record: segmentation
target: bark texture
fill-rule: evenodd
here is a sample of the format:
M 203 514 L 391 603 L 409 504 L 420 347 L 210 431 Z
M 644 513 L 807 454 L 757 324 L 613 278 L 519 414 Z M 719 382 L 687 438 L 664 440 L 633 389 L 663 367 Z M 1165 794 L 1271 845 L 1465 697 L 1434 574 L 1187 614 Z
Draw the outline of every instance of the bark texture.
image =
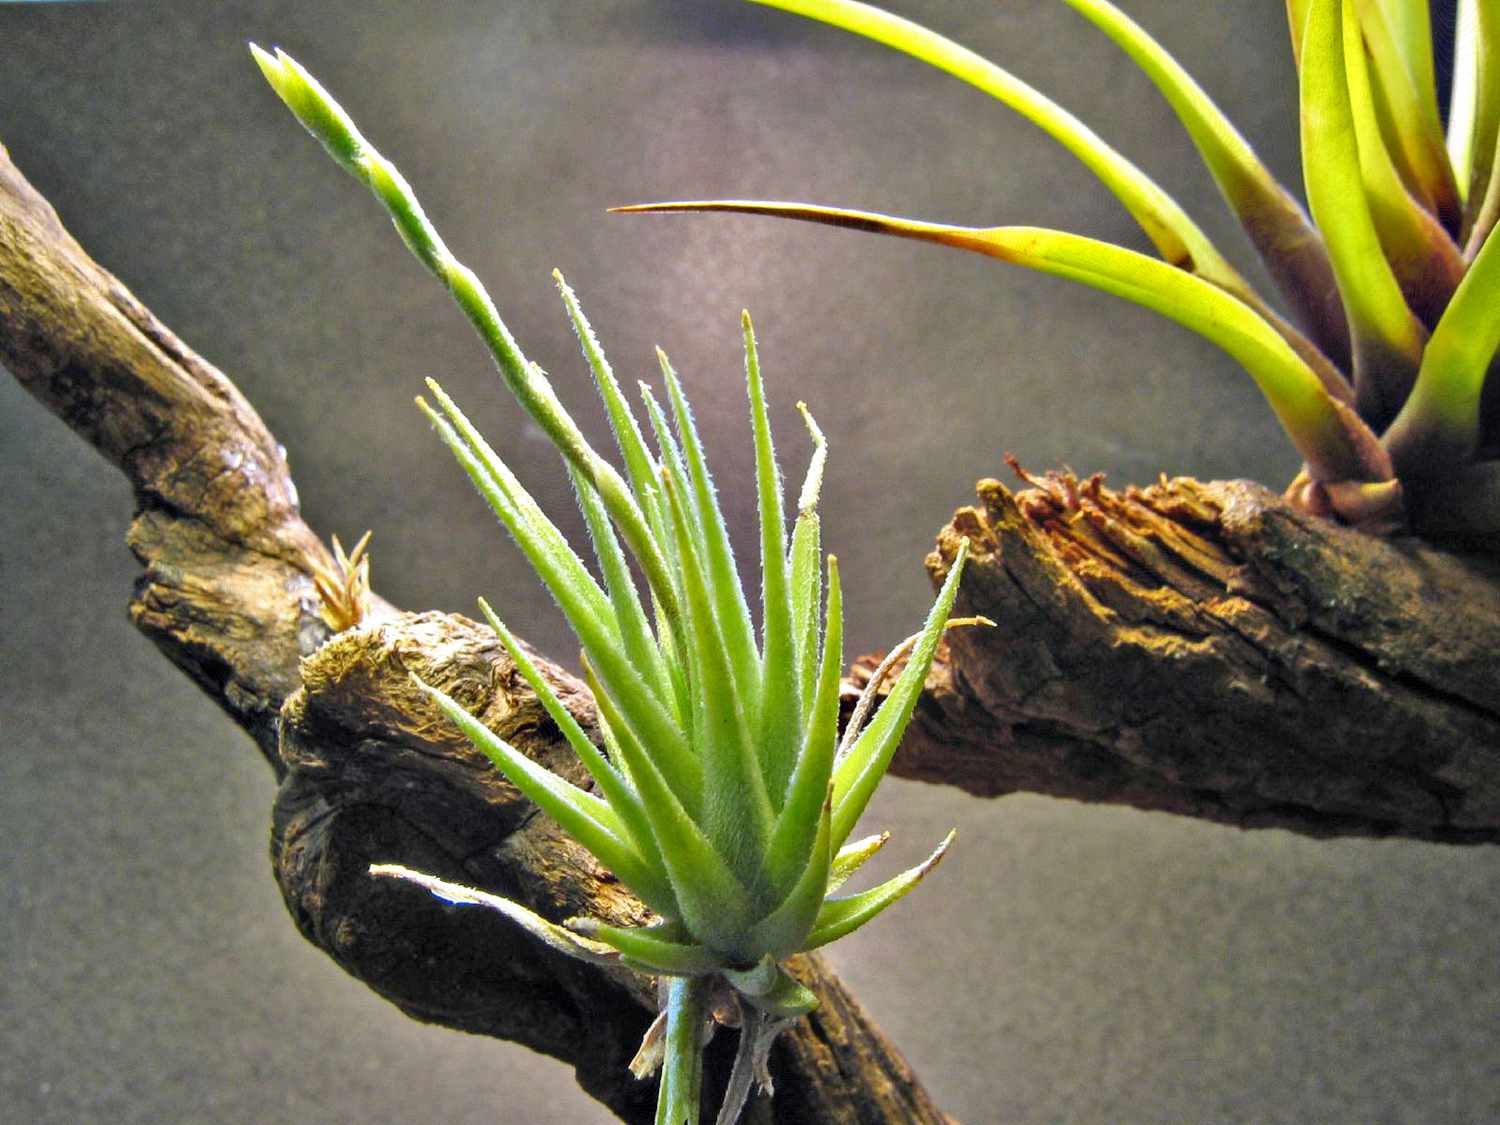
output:
M 142 567 L 130 609 L 136 624 L 252 737 L 281 780 L 273 814 L 273 868 L 287 906 L 301 932 L 348 971 L 418 1019 L 520 1042 L 572 1064 L 583 1087 L 627 1122 L 651 1121 L 656 1087 L 634 1082 L 625 1069 L 656 1006 L 650 981 L 627 972 L 615 975 L 554 955 L 488 911 L 445 906 L 420 889 L 367 875 L 370 862 L 396 862 L 511 895 L 556 921 L 579 912 L 626 921 L 644 909 L 413 695 L 408 670 L 446 688 L 537 759 L 578 780 L 581 774 L 563 740 L 488 631 L 459 616 L 402 614 L 373 598 L 364 627 L 335 636 L 321 614 L 311 575 L 332 565 L 328 551 L 301 519 L 284 455 L 253 409 L 222 374 L 193 353 L 81 249 L 0 148 L 0 360 L 28 390 L 122 470 L 134 486 L 138 509 L 127 538 Z M 771 1063 L 781 1097 L 756 1104 L 749 1120 L 808 1123 L 946 1122 L 902 1058 L 818 958 L 805 958 L 797 972 L 819 995 L 820 1009 L 781 1040 Z M 706 1097 L 721 1091 L 732 1061 L 734 1034 L 724 1033 L 710 1051 Z M 587 728 L 594 723 L 592 701 L 583 687 L 546 662 L 542 664 Z
M 954 784 L 985 797 L 1019 790 L 1175 812 L 1244 827 L 1280 826 L 1313 835 L 1396 835 L 1458 843 L 1500 841 L 1500 568 L 1493 557 L 1453 555 L 1412 540 L 1378 539 L 1299 513 L 1258 484 L 1177 479 L 1121 492 L 1055 473 L 1014 494 L 994 479 L 979 482 L 979 505 L 958 511 L 927 562 L 934 581 L 942 579 L 963 536 L 973 549 L 954 612 L 987 614 L 999 627 L 951 631 L 893 771 L 905 776 Z M 875 661 L 867 657 L 853 670 L 856 683 L 867 678 Z

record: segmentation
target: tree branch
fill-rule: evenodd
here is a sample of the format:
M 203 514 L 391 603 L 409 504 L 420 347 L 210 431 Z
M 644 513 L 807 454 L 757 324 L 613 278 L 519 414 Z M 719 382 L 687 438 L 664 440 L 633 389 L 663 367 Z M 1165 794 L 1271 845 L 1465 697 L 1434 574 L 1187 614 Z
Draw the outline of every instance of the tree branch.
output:
M 1382 540 L 1303 515 L 1257 484 L 1179 479 L 1121 493 L 1054 473 L 1015 495 L 993 479 L 979 482 L 979 505 L 956 513 L 927 562 L 935 582 L 945 574 L 962 535 L 973 549 L 954 613 L 989 615 L 999 628 L 951 632 L 892 772 L 992 796 L 1019 790 L 1175 812 L 1247 828 L 1278 826 L 1317 836 L 1400 836 L 1456 843 L 1500 842 L 1500 561 L 1447 554 L 1415 540 Z M 853 671 L 861 685 L 875 664 L 867 657 Z

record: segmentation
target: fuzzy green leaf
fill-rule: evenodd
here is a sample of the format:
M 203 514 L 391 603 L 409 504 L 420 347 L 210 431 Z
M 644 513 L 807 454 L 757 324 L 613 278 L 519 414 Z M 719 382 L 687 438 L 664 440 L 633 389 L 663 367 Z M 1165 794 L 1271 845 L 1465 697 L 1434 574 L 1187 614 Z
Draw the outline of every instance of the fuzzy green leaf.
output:
M 921 864 L 872 889 L 854 895 L 826 900 L 805 945 L 806 950 L 815 949 L 845 936 L 862 926 L 912 890 L 941 860 L 954 840 L 956 832 L 950 832 L 933 853 Z
M 842 667 L 842 601 L 837 558 L 829 555 L 825 636 L 819 678 L 800 752 L 767 849 L 763 882 L 775 897 L 783 896 L 807 865 L 815 842 L 819 807 L 823 803 L 832 771 L 837 740 Z
M 603 757 L 572 714 L 561 702 L 524 647 L 499 618 L 482 597 L 478 605 L 515 664 L 594 781 L 610 808 L 617 813 L 633 845 L 653 870 L 664 870 L 660 851 L 639 797 L 616 765 Z M 674 918 L 680 912 L 668 881 L 661 879 L 642 893 L 643 898 L 657 913 Z
M 678 376 L 664 353 L 658 350 L 658 356 L 692 491 L 682 491 L 690 532 L 688 539 L 696 555 L 724 641 L 737 692 L 752 727 L 760 706 L 761 673 L 750 614 L 705 451 Z M 684 541 L 678 540 L 679 552 Z
M 756 917 L 751 894 L 675 794 L 673 787 L 621 717 L 612 695 L 600 687 L 591 666 L 585 661 L 584 674 L 594 692 L 601 723 L 608 725 L 624 759 L 660 849 L 667 875 L 676 894 L 683 921 L 693 935 L 729 955 L 737 954 L 745 933 Z
M 762 567 L 763 638 L 760 666 L 761 693 L 756 731 L 761 767 L 768 795 L 783 793 L 800 745 L 801 681 L 796 664 L 796 644 L 793 632 L 793 609 L 786 555 L 788 548 L 780 473 L 776 461 L 754 333 L 748 312 L 741 312 L 747 385 L 750 408 L 755 459 Z
M 653 899 L 665 906 L 672 900 L 661 891 L 660 879 L 632 843 L 630 834 L 618 813 L 604 801 L 557 776 L 507 744 L 448 695 L 413 678 L 477 750 L 481 751 L 516 787 L 628 885 L 637 890 L 643 899 Z
M 751 932 L 751 942 L 755 948 L 767 950 L 773 958 L 780 960 L 799 951 L 818 914 L 828 889 L 831 855 L 831 793 L 825 792 L 825 798 L 816 822 L 816 830 L 811 853 L 801 874 L 773 910 L 755 924 Z
M 699 943 L 674 940 L 655 932 L 659 927 L 617 927 L 591 917 L 580 917 L 567 920 L 566 925 L 570 931 L 616 950 L 633 962 L 649 967 L 651 972 L 675 976 L 691 976 L 713 972 L 722 967 L 722 959 Z
M 968 539 L 963 539 L 960 544 L 948 575 L 930 612 L 919 639 L 893 689 L 874 717 L 833 770 L 833 846 L 841 848 L 866 807 L 898 746 L 923 685 L 952 608 L 969 550 Z
M 757 759 L 741 689 L 728 660 L 723 634 L 714 613 L 713 598 L 691 542 L 683 503 L 669 476 L 664 476 L 666 497 L 677 543 L 683 582 L 685 617 L 695 699 L 695 744 L 704 761 L 703 831 L 740 878 L 748 883 L 756 877 L 770 832 L 773 813 Z

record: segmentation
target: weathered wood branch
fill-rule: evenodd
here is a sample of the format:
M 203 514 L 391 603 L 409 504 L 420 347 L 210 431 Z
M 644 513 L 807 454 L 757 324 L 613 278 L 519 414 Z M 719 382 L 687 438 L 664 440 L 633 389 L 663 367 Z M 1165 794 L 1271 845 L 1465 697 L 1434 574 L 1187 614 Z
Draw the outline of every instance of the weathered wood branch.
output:
M 310 576 L 329 556 L 301 518 L 283 454 L 257 415 L 229 381 L 172 335 L 115 278 L 91 261 L 0 149 L 0 360 L 30 392 L 121 469 L 134 486 L 138 507 L 128 542 L 143 568 L 130 609 L 134 622 L 252 736 L 281 779 L 274 811 L 273 865 L 285 900 L 299 929 L 343 967 L 418 1019 L 513 1040 L 573 1064 L 582 1086 L 626 1121 L 650 1121 L 655 1089 L 632 1081 L 625 1068 L 655 1007 L 648 980 L 614 975 L 552 955 L 489 912 L 445 906 L 417 888 L 367 876 L 372 861 L 398 862 L 512 895 L 547 916 L 638 917 L 641 907 L 412 695 L 406 672 L 414 669 L 472 705 L 510 739 L 559 771 L 577 773 L 565 743 L 487 632 L 459 616 L 401 614 L 376 600 L 367 627 L 330 638 Z M 807 957 L 798 971 L 820 997 L 819 1011 L 781 1039 L 772 1060 L 778 1122 L 946 1122 L 896 1051 L 819 959 Z M 586 727 L 594 722 L 591 698 L 566 672 L 543 664 Z M 708 1096 L 722 1088 L 732 1058 L 733 1035 L 724 1034 L 709 1055 Z M 747 1120 L 771 1120 L 765 1102 Z
M 953 784 L 986 797 L 1019 790 L 1175 812 L 1244 827 L 1280 826 L 1313 835 L 1393 835 L 1457 843 L 1500 842 L 1500 564 L 1492 557 L 1461 557 L 1409 540 L 1382 540 L 1303 515 L 1257 484 L 1178 479 L 1120 493 L 1058 473 L 1015 495 L 993 479 L 979 482 L 979 506 L 958 511 L 927 563 L 935 581 L 945 574 L 961 535 L 974 547 L 955 612 L 987 614 L 1001 627 L 952 632 L 893 770 L 905 776 Z M 861 682 L 874 666 L 868 657 L 854 671 Z

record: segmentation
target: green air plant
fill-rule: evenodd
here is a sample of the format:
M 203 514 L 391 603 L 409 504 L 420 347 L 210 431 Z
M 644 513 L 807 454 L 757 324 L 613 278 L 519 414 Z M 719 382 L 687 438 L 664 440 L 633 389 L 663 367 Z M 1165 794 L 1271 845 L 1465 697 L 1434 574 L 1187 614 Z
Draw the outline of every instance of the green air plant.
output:
M 1370 530 L 1491 543 L 1500 538 L 1500 377 L 1486 382 L 1500 339 L 1500 246 L 1491 235 L 1500 212 L 1500 5 L 1491 0 L 1460 0 L 1453 106 L 1446 138 L 1440 120 L 1426 0 L 1286 0 L 1300 77 L 1302 157 L 1311 220 L 1189 74 L 1133 20 L 1107 0 L 1064 0 L 1121 48 L 1158 88 L 1180 120 L 1281 291 L 1287 317 L 1256 292 L 1164 190 L 1068 111 L 997 65 L 909 20 L 855 0 L 754 0 L 836 26 L 904 52 L 982 89 L 1026 117 L 1077 157 L 1119 199 L 1153 244 L 1159 258 L 1065 232 L 1027 227 L 961 227 L 831 207 L 739 200 L 639 205 L 619 210 L 711 210 L 774 215 L 941 243 L 1084 283 L 1155 310 L 1200 334 L 1233 356 L 1253 378 L 1306 464 L 1286 493 L 1296 505 Z
M 486 603 L 480 606 L 516 665 L 587 769 L 595 789 L 578 788 L 523 757 L 442 692 L 425 688 L 444 713 L 515 785 L 629 886 L 659 919 L 645 927 L 625 928 L 587 917 L 554 924 L 514 902 L 392 865 L 375 865 L 371 872 L 415 881 L 446 901 L 492 906 L 554 949 L 589 961 L 626 966 L 662 978 L 663 1006 L 632 1067 L 639 1078 L 662 1070 L 656 1121 L 676 1125 L 698 1121 L 702 1047 L 714 1013 L 740 1025 L 739 1051 L 718 1121 L 733 1122 L 756 1082 L 769 1091 L 767 1056 L 776 1034 L 815 1006 L 815 997 L 786 971 L 785 961 L 855 931 L 913 888 L 947 851 L 951 834 L 926 861 L 870 890 L 833 894 L 885 842 L 885 836 L 848 840 L 898 745 L 945 626 L 968 550 L 963 545 L 922 631 L 896 648 L 908 663 L 866 725 L 879 672 L 841 737 L 838 726 L 842 662 L 840 577 L 834 556 L 827 558 L 825 597 L 817 504 L 826 450 L 821 432 L 802 406 L 815 449 L 789 539 L 755 342 L 748 316 L 743 325 L 759 513 L 764 613 L 758 642 L 708 466 L 680 380 L 661 354 L 666 407 L 642 384 L 653 453 L 572 292 L 558 275 L 561 295 L 601 395 L 625 468 L 623 475 L 591 447 L 538 367 L 524 358 L 475 275 L 450 254 L 399 172 L 363 138 L 347 115 L 295 60 L 251 48 L 274 90 L 335 160 L 375 193 L 413 254 L 446 286 L 487 344 L 508 387 L 561 453 L 591 538 L 602 585 L 453 401 L 429 379 L 435 407 L 417 403 L 548 587 L 578 637 L 607 755 L 593 744 L 521 645 Z M 645 597 L 631 574 L 631 558 L 644 576 Z

